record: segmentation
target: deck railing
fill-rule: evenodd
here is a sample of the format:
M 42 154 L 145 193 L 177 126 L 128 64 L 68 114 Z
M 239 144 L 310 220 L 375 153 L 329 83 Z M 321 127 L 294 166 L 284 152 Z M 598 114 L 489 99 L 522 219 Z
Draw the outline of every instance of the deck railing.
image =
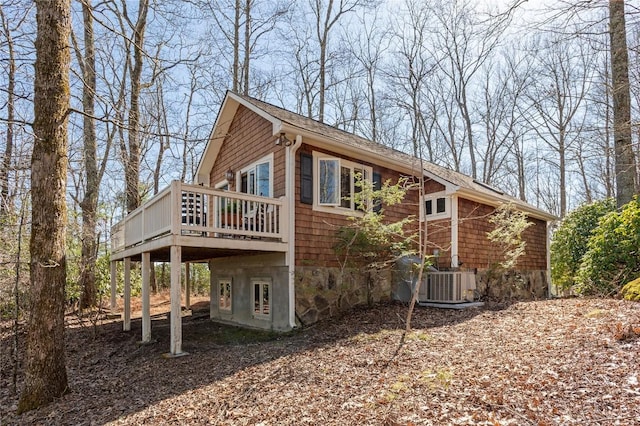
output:
M 167 234 L 216 238 L 239 238 L 268 239 L 283 242 L 287 241 L 286 230 L 287 206 L 285 197 L 277 199 L 221 190 L 174 181 L 166 188 L 137 209 L 130 213 L 121 221 L 111 228 L 111 251 L 116 252 L 152 240 Z

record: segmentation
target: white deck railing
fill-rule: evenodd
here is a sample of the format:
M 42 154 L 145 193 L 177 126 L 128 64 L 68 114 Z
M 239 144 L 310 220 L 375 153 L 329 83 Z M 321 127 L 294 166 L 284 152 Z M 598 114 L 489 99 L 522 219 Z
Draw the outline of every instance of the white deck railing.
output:
M 116 252 L 152 240 L 167 234 L 197 236 L 212 238 L 266 238 L 286 243 L 286 220 L 287 210 L 285 197 L 277 199 L 215 189 L 173 181 L 170 185 L 112 227 L 111 234 L 111 251 Z

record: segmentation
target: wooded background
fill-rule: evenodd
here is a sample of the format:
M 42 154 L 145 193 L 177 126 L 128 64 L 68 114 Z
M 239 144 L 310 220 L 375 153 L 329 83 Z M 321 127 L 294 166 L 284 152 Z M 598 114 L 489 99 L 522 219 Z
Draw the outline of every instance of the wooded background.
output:
M 82 288 L 90 288 L 81 304 L 93 305 L 102 279 L 110 226 L 174 179 L 191 181 L 225 92 L 229 89 L 261 99 L 472 176 L 559 216 L 583 203 L 616 195 L 616 175 L 611 52 L 621 52 L 611 47 L 614 10 L 622 1 L 511 2 L 380 0 L 305 1 L 229 0 L 216 1 L 86 0 L 72 2 L 71 64 L 67 198 L 69 209 L 67 236 L 68 280 L 78 292 L 68 297 L 79 299 Z M 16 273 L 29 257 L 17 236 L 30 236 L 30 165 L 33 142 L 33 91 L 36 25 L 34 4 L 27 0 L 6 0 L 1 3 L 0 163 L 2 299 L 10 298 L 14 284 L 29 275 Z M 624 48 L 629 60 L 630 119 L 622 122 L 631 140 L 631 159 L 640 157 L 638 120 L 640 104 L 640 11 L 635 3 L 626 5 Z M 626 174 L 637 181 L 637 167 L 629 161 Z

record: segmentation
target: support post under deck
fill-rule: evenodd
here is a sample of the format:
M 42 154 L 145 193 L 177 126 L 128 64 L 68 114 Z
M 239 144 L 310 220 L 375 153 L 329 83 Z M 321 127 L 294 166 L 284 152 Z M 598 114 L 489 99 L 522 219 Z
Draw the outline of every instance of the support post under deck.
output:
M 149 252 L 143 252 L 142 255 L 142 343 L 149 343 L 151 339 L 150 303 L 150 269 L 151 265 Z
M 182 330 L 181 307 L 181 247 L 175 245 L 170 248 L 171 279 L 170 290 L 171 311 L 170 316 L 170 350 L 169 357 L 185 355 L 182 351 Z
M 123 331 L 130 331 L 131 327 L 131 282 L 130 278 L 131 263 L 131 259 L 128 257 L 124 259 L 124 301 L 123 324 Z

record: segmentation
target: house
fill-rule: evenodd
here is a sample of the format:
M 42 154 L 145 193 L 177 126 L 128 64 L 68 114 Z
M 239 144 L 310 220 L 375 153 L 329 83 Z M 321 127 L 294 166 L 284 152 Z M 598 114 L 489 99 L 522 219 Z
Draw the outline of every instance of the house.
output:
M 385 209 L 385 216 L 392 221 L 412 214 L 427 221 L 428 237 L 438 269 L 450 271 L 432 280 L 450 286 L 444 294 L 432 285 L 422 297 L 445 301 L 468 298 L 468 294 L 458 294 L 474 288 L 463 284 L 495 262 L 495 250 L 485 236 L 492 228 L 486 217 L 499 205 L 508 201 L 524 212 L 534 225 L 526 230 L 527 255 L 517 264 L 522 273 L 545 282 L 549 268 L 547 223 L 555 218 L 532 206 L 461 174 L 429 163 L 422 163 L 416 158 L 261 101 L 229 92 L 222 105 L 192 185 L 176 181 L 113 227 L 111 245 L 112 303 L 115 307 L 116 262 L 125 262 L 124 330 L 130 329 L 130 262 L 142 262 L 143 341 L 150 341 L 149 296 L 149 273 L 151 261 L 171 262 L 171 355 L 181 355 L 181 263 L 208 262 L 211 275 L 211 319 L 252 327 L 285 331 L 367 302 L 388 299 L 394 291 L 391 272 L 385 270 L 365 283 L 358 270 L 342 268 L 334 250 L 337 228 L 348 223 L 348 217 L 356 212 L 352 196 L 355 192 L 354 179 L 356 174 L 376 183 L 388 180 L 395 182 L 401 176 L 425 176 L 425 198 L 420 200 L 419 191 L 409 191 L 403 203 Z

